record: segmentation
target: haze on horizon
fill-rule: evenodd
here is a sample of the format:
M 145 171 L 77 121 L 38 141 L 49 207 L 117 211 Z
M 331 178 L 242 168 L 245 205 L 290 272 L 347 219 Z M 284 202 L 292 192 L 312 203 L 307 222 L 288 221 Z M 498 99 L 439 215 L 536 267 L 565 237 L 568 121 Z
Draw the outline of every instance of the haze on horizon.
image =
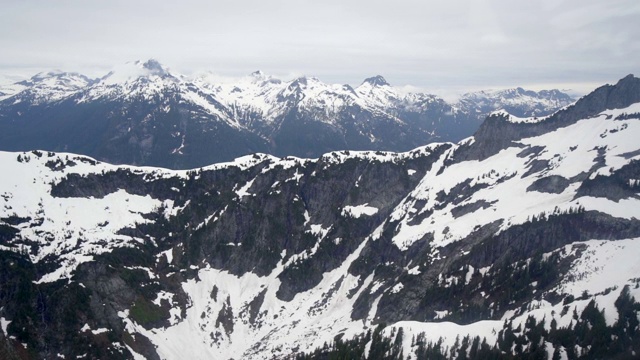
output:
M 637 73 L 640 56 L 640 2 L 633 0 L 599 1 L 545 0 L 522 3 L 503 0 L 468 0 L 444 3 L 431 3 L 409 0 L 395 2 L 354 0 L 349 2 L 333 0 L 319 2 L 292 0 L 259 1 L 255 0 L 209 2 L 192 0 L 171 4 L 146 0 L 97 2 L 70 0 L 56 2 L 4 0 L 0 21 L 0 46 L 5 56 L 0 57 L 0 75 L 11 78 L 28 77 L 38 72 L 56 69 L 79 72 L 94 77 L 103 76 L 114 66 L 131 60 L 154 58 L 178 73 L 191 74 L 206 70 L 225 77 L 243 76 L 257 70 L 285 79 L 304 74 L 320 78 L 323 82 L 358 84 L 366 77 L 381 74 L 394 86 L 420 89 L 443 90 L 515 87 L 572 89 L 574 93 L 584 93 L 603 83 L 611 83 L 630 73 Z

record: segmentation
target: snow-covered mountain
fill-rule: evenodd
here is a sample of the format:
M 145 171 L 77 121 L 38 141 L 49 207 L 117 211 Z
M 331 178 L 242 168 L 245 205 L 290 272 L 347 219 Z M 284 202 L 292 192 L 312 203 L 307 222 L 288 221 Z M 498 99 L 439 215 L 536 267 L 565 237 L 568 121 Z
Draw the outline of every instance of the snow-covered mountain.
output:
M 99 79 L 89 79 L 81 75 L 56 72 L 36 75 L 32 79 L 0 88 L 0 149 L 14 151 L 37 149 L 75 152 L 109 162 L 139 165 L 149 165 L 185 169 L 233 159 L 256 151 L 282 156 L 317 157 L 327 152 L 346 149 L 406 151 L 433 141 L 457 141 L 472 134 L 487 114 L 504 104 L 518 110 L 513 114 L 521 116 L 545 115 L 573 102 L 567 95 L 559 100 L 549 92 L 532 93 L 506 104 L 504 96 L 451 104 L 432 94 L 401 94 L 380 76 L 371 77 L 355 88 L 349 85 L 327 84 L 314 77 L 300 77 L 286 82 L 258 72 L 232 82 L 220 80 L 210 73 L 187 77 L 173 73 L 155 60 L 130 62 L 117 67 Z
M 544 116 L 550 114 L 550 109 L 556 110 L 574 102 L 569 95 L 558 90 L 544 90 L 537 92 L 518 87 L 514 89 L 498 90 L 489 90 L 467 93 L 463 95 L 457 104 L 459 108 L 471 112 L 475 112 L 484 114 L 501 109 L 506 111 L 515 116 L 524 117 Z
M 0 165 L 7 176 L 0 177 L 0 355 L 3 359 L 30 358 L 264 359 L 340 355 L 349 358 L 419 358 L 435 356 L 501 358 L 529 356 L 564 358 L 618 356 L 634 357 L 639 352 L 640 276 L 640 145 L 640 79 L 629 76 L 614 85 L 606 85 L 551 116 L 527 121 L 500 111 L 490 115 L 473 136 L 457 143 L 434 143 L 405 153 L 354 151 L 331 152 L 314 159 L 255 154 L 198 169 L 182 171 L 106 164 L 85 156 L 42 151 L 0 152 Z
M 58 71 L 52 71 L 45 73 L 40 73 L 35 75 L 28 80 L 17 82 L 11 85 L 7 85 L 0 88 L 0 100 L 8 100 L 7 102 L 14 105 L 24 102 L 35 105 L 50 103 L 56 102 L 71 96 L 89 86 L 96 81 L 77 73 L 69 73 Z

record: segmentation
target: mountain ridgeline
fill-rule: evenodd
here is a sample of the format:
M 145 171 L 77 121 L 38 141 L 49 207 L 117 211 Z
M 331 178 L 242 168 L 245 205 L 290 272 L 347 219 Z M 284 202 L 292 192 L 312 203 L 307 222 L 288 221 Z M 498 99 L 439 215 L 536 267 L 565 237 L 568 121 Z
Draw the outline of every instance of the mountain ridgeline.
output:
M 231 83 L 218 81 L 213 75 L 207 74 L 189 78 L 171 73 L 155 60 L 125 64 L 99 79 L 90 79 L 80 74 L 56 72 L 38 74 L 30 79 L 0 89 L 0 151 L 25 151 L 35 149 L 78 153 L 111 163 L 156 166 L 178 169 L 194 168 L 258 152 L 279 156 L 318 157 L 327 152 L 339 150 L 366 150 L 407 151 L 434 141 L 458 141 L 473 134 L 489 112 L 503 108 L 518 116 L 545 116 L 573 102 L 572 98 L 557 90 L 534 92 L 521 89 L 469 93 L 453 104 L 434 95 L 419 93 L 402 95 L 380 76 L 368 78 L 358 87 L 326 84 L 314 77 L 300 77 L 287 82 L 257 72 Z
M 46 151 L 0 152 L 0 166 L 11 175 L 0 179 L 0 359 L 76 358 L 117 359 L 305 359 L 360 358 L 431 359 L 504 358 L 567 359 L 612 357 L 632 359 L 640 353 L 640 263 L 640 79 L 628 75 L 614 85 L 606 85 L 550 116 L 516 116 L 504 111 L 492 112 L 473 136 L 459 142 L 436 142 L 404 152 L 336 150 L 312 159 L 254 154 L 192 170 L 111 165 L 83 155 Z M 371 86 L 385 86 L 381 78 L 366 81 Z

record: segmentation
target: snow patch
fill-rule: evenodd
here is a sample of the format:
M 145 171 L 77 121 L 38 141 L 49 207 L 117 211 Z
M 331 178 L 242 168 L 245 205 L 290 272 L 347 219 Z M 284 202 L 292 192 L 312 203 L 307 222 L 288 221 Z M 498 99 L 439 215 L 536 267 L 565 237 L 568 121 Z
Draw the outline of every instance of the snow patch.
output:
M 391 288 L 390 292 L 394 294 L 395 294 L 401 291 L 404 287 L 404 285 L 400 282 Z
M 0 317 L 0 326 L 2 330 L 5 335 L 8 335 L 7 330 L 8 327 L 11 322 L 11 321 L 6 320 L 4 317 Z
M 255 180 L 255 178 L 249 181 L 243 186 L 238 190 L 237 189 L 236 193 L 240 199 L 241 198 L 247 196 L 253 196 L 253 194 L 248 192 L 248 190 L 252 185 Z
M 366 204 L 355 206 L 345 206 L 342 210 L 341 215 L 347 217 L 355 218 L 359 218 L 362 216 L 370 216 L 374 215 L 378 212 L 378 208 L 373 207 Z

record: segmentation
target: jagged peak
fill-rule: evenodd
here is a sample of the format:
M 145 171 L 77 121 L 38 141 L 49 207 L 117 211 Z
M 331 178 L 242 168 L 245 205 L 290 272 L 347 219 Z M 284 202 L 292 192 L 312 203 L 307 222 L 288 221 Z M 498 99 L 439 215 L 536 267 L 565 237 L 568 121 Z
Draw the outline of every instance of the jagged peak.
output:
M 269 74 L 267 74 L 261 70 L 256 70 L 250 74 L 244 79 L 248 79 L 250 82 L 258 84 L 261 86 L 277 84 L 281 84 L 283 81 Z
M 160 75 L 160 76 L 168 74 L 167 70 L 164 68 L 160 62 L 152 58 L 143 63 L 142 62 L 142 67 L 148 70 L 152 73 L 156 75 Z M 140 64 L 140 61 L 135 62 Z
M 356 93 L 355 89 L 350 85 L 348 84 L 343 84 L 342 87 L 342 89 L 349 92 L 350 93 L 355 95 Z
M 622 78 L 614 85 L 613 86 L 614 89 L 626 89 L 629 87 L 635 88 L 640 87 L 640 78 L 636 77 L 632 74 L 628 74 L 628 75 Z
M 324 84 L 316 77 L 311 77 L 304 75 L 291 80 L 289 87 L 299 88 L 302 89 L 306 88 L 311 85 L 315 85 Z
M 619 82 L 627 81 L 637 79 L 639 79 L 635 77 L 634 74 L 629 74 L 619 80 Z
M 289 86 L 287 87 L 291 89 L 296 88 L 304 88 L 307 86 L 308 82 L 308 78 L 306 76 L 302 76 L 297 78 L 296 78 L 291 81 Z
M 259 78 L 261 79 L 266 77 L 266 76 L 264 72 L 260 70 L 256 70 L 250 74 L 250 76 L 255 78 Z
M 363 84 L 367 83 L 373 86 L 390 86 L 390 85 L 383 76 L 379 75 L 377 75 L 372 77 L 366 78 L 363 82 Z
M 636 103 L 640 102 L 640 79 L 631 74 L 620 79 L 615 85 L 606 84 L 600 87 L 576 101 L 572 106 L 558 112 L 573 111 L 584 114 L 584 117 L 593 116 L 605 110 L 624 108 Z

